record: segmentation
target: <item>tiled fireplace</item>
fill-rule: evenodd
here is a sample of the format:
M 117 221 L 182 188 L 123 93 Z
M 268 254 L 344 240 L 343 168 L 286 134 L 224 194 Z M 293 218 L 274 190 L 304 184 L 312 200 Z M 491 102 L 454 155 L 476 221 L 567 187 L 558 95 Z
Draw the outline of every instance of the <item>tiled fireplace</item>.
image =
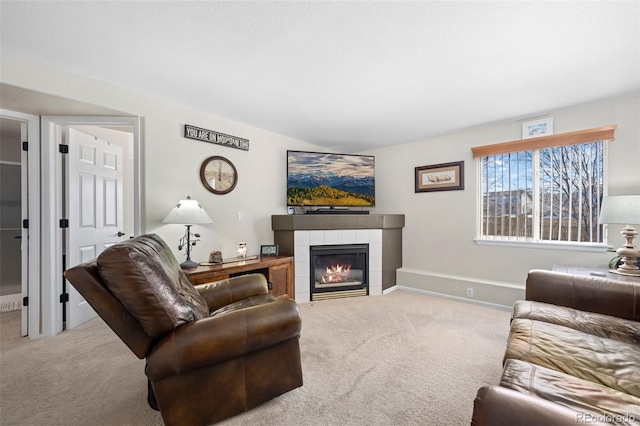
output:
M 311 247 L 324 247 L 329 250 L 341 246 L 366 246 L 368 250 L 368 258 L 366 262 L 366 270 L 362 272 L 366 277 L 368 288 L 367 295 L 381 295 L 384 289 L 395 285 L 395 269 L 402 267 L 402 229 L 404 225 L 404 215 L 273 215 L 272 220 L 272 228 L 274 232 L 274 243 L 280 245 L 280 254 L 294 255 L 295 267 L 295 298 L 297 302 L 308 302 L 319 298 L 312 298 Z M 349 284 L 349 290 L 357 290 L 357 284 Z

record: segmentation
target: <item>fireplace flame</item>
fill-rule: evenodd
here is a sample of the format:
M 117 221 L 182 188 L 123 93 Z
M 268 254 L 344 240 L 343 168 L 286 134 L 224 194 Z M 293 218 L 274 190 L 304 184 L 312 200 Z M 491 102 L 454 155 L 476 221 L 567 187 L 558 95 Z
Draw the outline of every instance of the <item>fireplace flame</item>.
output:
M 351 280 L 350 271 L 351 273 L 351 265 L 341 265 L 333 265 L 330 267 L 326 267 L 325 273 L 320 278 L 320 283 L 333 283 L 346 282 Z

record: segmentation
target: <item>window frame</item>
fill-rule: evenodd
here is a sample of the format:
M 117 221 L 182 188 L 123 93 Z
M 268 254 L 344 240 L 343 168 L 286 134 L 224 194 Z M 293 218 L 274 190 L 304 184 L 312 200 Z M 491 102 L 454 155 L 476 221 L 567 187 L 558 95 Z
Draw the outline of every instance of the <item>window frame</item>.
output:
M 476 174 L 477 178 L 476 195 L 476 235 L 474 239 L 475 243 L 479 245 L 576 251 L 591 252 L 606 252 L 610 247 L 607 242 L 608 234 L 606 224 L 603 229 L 602 242 L 589 242 L 544 240 L 540 240 L 540 223 L 538 219 L 534 220 L 532 234 L 534 238 L 528 240 L 524 237 L 484 236 L 483 231 L 484 206 L 483 205 L 482 158 L 503 154 L 529 151 L 533 151 L 533 170 L 534 216 L 539 218 L 540 206 L 540 189 L 539 185 L 540 169 L 540 150 L 544 148 L 603 141 L 603 188 L 602 195 L 607 196 L 608 178 L 608 142 L 614 140 L 613 134 L 617 126 L 613 125 L 580 131 L 520 140 L 471 148 L 473 156 L 476 160 Z

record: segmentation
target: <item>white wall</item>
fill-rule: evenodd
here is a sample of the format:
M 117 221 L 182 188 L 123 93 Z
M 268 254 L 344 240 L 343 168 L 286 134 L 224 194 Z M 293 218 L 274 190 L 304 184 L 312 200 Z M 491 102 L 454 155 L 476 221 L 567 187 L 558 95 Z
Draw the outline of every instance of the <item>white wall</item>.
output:
M 521 123 L 538 117 L 528 117 L 522 120 L 506 122 L 467 130 L 448 135 L 394 146 L 367 152 L 376 156 L 376 181 L 377 201 L 380 213 L 405 213 L 406 225 L 403 234 L 403 268 L 398 274 L 398 285 L 460 297 L 466 297 L 466 287 L 474 287 L 476 299 L 507 306 L 511 305 L 514 299 L 523 295 L 524 280 L 528 271 L 535 268 L 550 269 L 555 264 L 565 264 L 593 267 L 606 267 L 614 253 L 590 253 L 578 251 L 550 250 L 476 245 L 474 241 L 476 234 L 477 172 L 476 161 L 472 157 L 470 147 L 521 139 Z M 608 166 L 609 170 L 608 189 L 610 195 L 623 194 L 640 194 L 640 98 L 635 97 L 606 101 L 550 112 L 554 120 L 554 134 L 614 124 L 618 125 L 613 142 L 609 143 Z M 465 160 L 465 190 L 414 194 L 414 167 Z M 623 244 L 618 227 L 611 227 L 609 243 L 617 248 Z
M 3 52 L 0 60 L 2 83 L 104 107 L 142 118 L 142 226 L 143 232 L 157 233 L 169 243 L 180 261 L 184 260 L 184 252 L 177 252 L 178 239 L 185 233 L 182 225 L 165 225 L 160 222 L 176 203 L 187 196 L 197 199 L 214 220 L 213 224 L 193 226 L 193 231 L 201 234 L 201 242 L 193 249 L 192 258 L 197 261 L 206 260 L 211 249 L 219 248 L 225 257 L 235 256 L 237 242 L 246 240 L 249 254 L 257 254 L 260 245 L 274 243 L 270 219 L 272 214 L 286 214 L 286 149 L 320 150 L 317 146 L 188 107 L 173 101 L 125 88 L 112 85 L 21 58 Z M 238 170 L 239 177 L 237 187 L 228 195 L 216 195 L 208 192 L 200 182 L 199 171 L 202 162 L 212 155 L 221 155 L 232 161 Z M 188 124 L 244 138 L 250 139 L 250 151 L 245 151 L 183 138 L 184 124 Z M 238 210 L 244 211 L 244 221 L 237 221 Z
M 246 240 L 250 253 L 256 253 L 260 244 L 272 243 L 271 214 L 285 214 L 285 153 L 286 149 L 323 150 L 316 146 L 130 89 L 114 86 L 7 54 L 2 52 L 0 67 L 3 83 L 84 102 L 142 117 L 143 192 L 142 199 L 143 232 L 156 232 L 170 243 L 179 259 L 185 256 L 174 248 L 184 231 L 179 225 L 164 225 L 160 222 L 176 202 L 188 195 L 200 202 L 214 220 L 213 224 L 193 227 L 202 236 L 192 255 L 195 260 L 205 260 L 213 247 L 220 248 L 225 257 L 235 256 L 236 242 Z M 613 254 L 603 253 L 480 246 L 473 242 L 476 234 L 476 164 L 471 155 L 470 147 L 520 139 L 521 123 L 538 117 L 527 117 L 523 120 L 505 122 L 367 152 L 376 156 L 376 213 L 402 213 L 406 215 L 406 226 L 403 233 L 403 268 L 398 274 L 398 284 L 464 298 L 466 287 L 474 287 L 477 299 L 507 306 L 523 294 L 523 286 L 527 271 L 534 268 L 550 268 L 557 263 L 590 266 L 605 266 Z M 609 148 L 609 194 L 640 193 L 640 104 L 638 96 L 549 112 L 556 134 L 617 123 L 616 138 Z M 465 160 L 465 190 L 414 194 L 414 166 Z M 232 193 L 220 196 L 209 193 L 200 182 L 198 173 L 202 161 L 212 155 L 223 155 L 235 164 L 239 174 L 238 184 Z M 251 146 L 248 152 L 183 138 L 184 123 L 249 139 Z M 619 228 L 613 228 L 610 244 L 620 246 Z M 237 221 L 237 211 L 244 211 L 245 221 Z

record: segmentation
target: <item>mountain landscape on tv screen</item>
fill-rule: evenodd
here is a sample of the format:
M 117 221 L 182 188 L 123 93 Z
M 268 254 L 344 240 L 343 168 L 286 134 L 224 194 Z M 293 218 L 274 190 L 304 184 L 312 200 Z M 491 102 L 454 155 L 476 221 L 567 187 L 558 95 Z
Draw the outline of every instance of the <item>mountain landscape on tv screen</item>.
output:
M 288 205 L 333 205 L 356 206 L 372 206 L 374 202 L 375 190 L 374 177 L 362 177 L 324 173 L 303 173 L 289 174 L 288 179 Z

